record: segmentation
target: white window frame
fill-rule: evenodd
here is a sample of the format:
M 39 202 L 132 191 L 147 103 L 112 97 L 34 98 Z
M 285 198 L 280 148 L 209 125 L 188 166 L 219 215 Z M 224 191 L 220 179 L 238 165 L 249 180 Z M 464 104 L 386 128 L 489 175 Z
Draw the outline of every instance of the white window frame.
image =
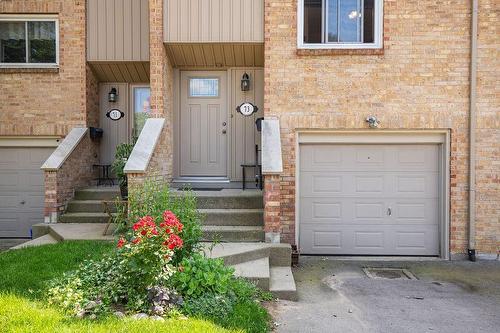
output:
M 0 68 L 59 68 L 59 21 L 57 15 L 22 15 L 0 14 L 0 21 L 6 21 L 13 22 L 11 21 L 27 22 L 31 21 L 40 22 L 44 21 L 51 22 L 55 22 L 56 44 L 56 63 L 4 63 L 0 62 Z M 27 36 L 28 32 L 26 29 L 26 44 L 27 42 Z
M 304 43 L 304 0 L 298 0 L 297 17 L 297 45 L 298 49 L 381 49 L 383 46 L 383 0 L 375 0 L 374 8 L 375 12 L 374 27 L 374 43 L 334 43 L 330 42 L 316 43 Z M 326 9 L 324 4 L 322 11 L 323 16 Z M 323 22 L 322 31 L 324 31 L 326 22 Z

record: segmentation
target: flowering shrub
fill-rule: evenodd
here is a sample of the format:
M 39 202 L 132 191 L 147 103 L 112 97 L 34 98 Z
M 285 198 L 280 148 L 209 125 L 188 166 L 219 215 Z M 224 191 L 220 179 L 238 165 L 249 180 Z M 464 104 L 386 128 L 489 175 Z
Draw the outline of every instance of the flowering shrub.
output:
M 103 312 L 108 312 L 117 307 L 126 309 L 133 312 L 163 313 L 165 306 L 164 302 L 177 297 L 165 297 L 165 295 L 175 295 L 168 288 L 168 282 L 174 271 L 171 261 L 175 251 L 183 247 L 182 234 L 184 227 L 175 214 L 170 211 L 165 211 L 161 222 L 158 226 L 151 216 L 145 216 L 139 219 L 132 227 L 131 236 L 127 239 L 123 237 L 118 240 L 117 251 L 99 261 L 88 261 L 81 265 L 77 271 L 67 274 L 61 279 L 55 282 L 48 292 L 49 302 L 60 306 L 71 314 L 81 316 L 88 314 L 99 314 Z M 161 290 L 162 304 L 157 300 L 153 302 L 151 295 L 151 290 Z M 162 311 L 158 310 L 161 305 Z

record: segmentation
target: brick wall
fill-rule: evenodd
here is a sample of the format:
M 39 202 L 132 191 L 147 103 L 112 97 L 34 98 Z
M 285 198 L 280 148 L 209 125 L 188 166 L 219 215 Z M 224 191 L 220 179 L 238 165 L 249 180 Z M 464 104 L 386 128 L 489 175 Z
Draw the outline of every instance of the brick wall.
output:
M 45 171 L 45 221 L 52 223 L 57 222 L 57 218 L 64 210 L 68 202 L 74 195 L 75 188 L 76 189 L 88 186 L 96 176 L 96 170 L 93 169 L 92 165 L 98 163 L 98 144 L 90 139 L 89 132 L 81 141 L 63 164 L 57 171 Z
M 477 109 L 477 155 L 476 178 L 476 216 L 477 225 L 476 229 L 477 249 L 481 252 L 494 252 L 500 250 L 500 175 L 500 83 L 500 2 L 496 0 L 480 0 L 479 5 L 478 68 Z
M 142 183 L 146 177 L 152 177 L 167 180 L 171 180 L 173 169 L 173 68 L 167 56 L 163 41 L 163 0 L 149 0 L 150 22 L 150 76 L 151 98 L 151 111 L 153 117 L 162 118 L 166 120 L 162 133 L 156 146 L 145 174 L 128 174 L 129 186 L 132 188 L 138 184 Z
M 470 1 L 452 0 L 445 4 L 429 0 L 419 1 L 385 0 L 384 5 L 384 52 L 367 52 L 360 54 L 297 51 L 296 0 L 265 0 L 265 116 L 280 117 L 284 163 L 279 192 L 281 198 L 280 215 L 282 241 L 295 243 L 295 134 L 297 129 L 366 129 L 365 119 L 369 114 L 380 118 L 383 129 L 451 129 L 451 252 L 456 253 L 464 252 L 467 246 L 468 134 L 470 40 Z M 498 169 L 498 129 L 498 84 L 493 83 L 498 79 L 498 5 L 492 1 L 481 1 L 481 11 L 488 13 L 483 15 L 481 32 L 484 49 L 480 52 L 483 83 L 480 89 L 480 117 L 489 117 L 478 140 L 487 143 L 479 150 L 478 183 L 481 188 L 478 198 L 489 208 L 478 216 L 478 249 L 485 250 L 498 246 L 499 224 L 498 215 Z
M 74 126 L 87 126 L 92 117 L 86 111 L 86 74 L 85 51 L 85 0 L 1 0 L 0 5 L 0 13 L 39 14 L 43 13 L 58 14 L 59 22 L 59 39 L 60 65 L 58 70 L 50 69 L 27 70 L 11 69 L 0 69 L 0 135 L 66 135 Z

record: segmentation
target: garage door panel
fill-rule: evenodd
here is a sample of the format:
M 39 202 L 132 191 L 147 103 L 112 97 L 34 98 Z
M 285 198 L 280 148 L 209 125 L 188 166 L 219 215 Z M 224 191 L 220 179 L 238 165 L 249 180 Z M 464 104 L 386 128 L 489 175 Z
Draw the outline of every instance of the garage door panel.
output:
M 299 241 L 304 254 L 368 254 L 391 255 L 439 255 L 438 227 L 440 215 L 439 194 L 440 185 L 439 164 L 439 149 L 437 145 L 339 145 L 329 144 L 321 145 L 308 144 L 300 146 L 299 195 Z
M 43 163 L 50 155 L 54 148 L 13 148 L 0 148 L 0 237 L 29 237 L 31 226 L 37 223 L 43 222 L 44 210 L 44 176 L 43 172 L 40 168 Z
M 309 224 L 301 228 L 300 240 L 301 253 L 308 254 L 333 254 L 356 255 L 435 255 L 438 251 L 437 227 L 432 225 L 423 226 L 419 225 L 413 225 L 411 233 L 404 228 L 389 225 L 381 226 L 365 226 L 341 225 Z
M 370 175 L 360 172 L 340 172 L 333 170 L 328 172 L 301 172 L 300 181 L 300 196 L 305 197 L 363 197 L 367 198 L 375 196 L 380 197 L 381 195 L 388 198 L 438 198 L 439 194 L 439 173 L 416 173 L 386 172 L 382 173 L 378 172 L 371 172 Z

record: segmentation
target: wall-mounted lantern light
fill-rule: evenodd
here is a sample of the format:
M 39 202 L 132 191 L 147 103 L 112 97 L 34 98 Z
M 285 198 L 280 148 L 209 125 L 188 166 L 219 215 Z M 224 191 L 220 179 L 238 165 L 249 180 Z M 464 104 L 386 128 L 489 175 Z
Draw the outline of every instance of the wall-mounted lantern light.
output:
M 112 103 L 117 102 L 118 96 L 118 94 L 116 88 L 113 87 L 108 94 L 108 101 Z
M 250 89 L 250 79 L 248 74 L 246 73 L 244 73 L 241 80 L 241 91 L 249 91 Z

